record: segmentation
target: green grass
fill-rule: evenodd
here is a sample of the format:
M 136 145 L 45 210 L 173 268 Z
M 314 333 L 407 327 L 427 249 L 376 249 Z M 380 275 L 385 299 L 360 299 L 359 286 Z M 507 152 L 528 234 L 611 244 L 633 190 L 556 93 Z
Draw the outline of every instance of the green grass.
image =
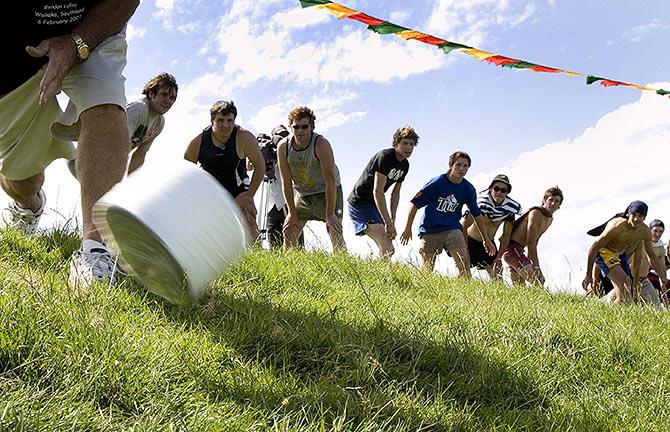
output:
M 176 306 L 148 293 L 130 279 L 112 287 L 100 284 L 80 293 L 67 288 L 68 257 L 78 244 L 77 238 L 59 233 L 34 239 L 7 232 L 0 234 L 0 430 L 177 431 L 469 431 L 492 430 L 559 431 L 668 430 L 667 408 L 670 404 L 669 314 L 642 307 L 610 307 L 591 299 L 553 294 L 534 289 L 449 279 L 404 266 L 344 255 L 256 250 L 249 253 L 212 286 L 212 293 L 196 306 Z

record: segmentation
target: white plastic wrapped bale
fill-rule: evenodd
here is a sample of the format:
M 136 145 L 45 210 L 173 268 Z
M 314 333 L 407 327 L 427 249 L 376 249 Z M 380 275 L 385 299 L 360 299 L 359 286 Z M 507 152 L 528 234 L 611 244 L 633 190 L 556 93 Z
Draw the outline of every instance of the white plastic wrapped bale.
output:
M 150 291 L 174 303 L 189 303 L 206 293 L 210 283 L 226 269 L 245 249 L 247 236 L 241 214 L 231 195 L 210 175 L 187 161 L 176 161 L 172 165 L 146 166 L 136 171 L 118 184 L 98 201 L 93 208 L 94 221 L 108 245 L 118 256 L 120 266 L 132 277 L 140 282 Z

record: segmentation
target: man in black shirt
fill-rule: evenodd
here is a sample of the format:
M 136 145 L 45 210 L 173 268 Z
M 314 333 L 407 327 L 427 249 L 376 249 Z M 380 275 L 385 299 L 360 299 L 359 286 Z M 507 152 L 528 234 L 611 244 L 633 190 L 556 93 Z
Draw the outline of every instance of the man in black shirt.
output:
M 396 130 L 393 136 L 392 148 L 385 149 L 374 155 L 365 168 L 348 198 L 350 217 L 354 225 L 356 235 L 367 235 L 378 245 L 380 257 L 391 257 L 394 252 L 392 241 L 396 237 L 395 218 L 400 195 L 401 186 L 409 169 L 408 159 L 418 143 L 419 137 L 411 126 L 405 126 Z M 386 205 L 385 193 L 393 185 L 389 206 Z

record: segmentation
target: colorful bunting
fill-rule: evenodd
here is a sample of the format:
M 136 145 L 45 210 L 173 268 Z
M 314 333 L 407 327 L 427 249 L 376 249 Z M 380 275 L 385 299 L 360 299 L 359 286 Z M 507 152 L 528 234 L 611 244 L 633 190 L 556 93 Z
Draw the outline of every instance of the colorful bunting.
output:
M 457 43 L 449 41 L 376 18 L 361 12 L 353 10 L 342 5 L 328 0 L 299 0 L 303 8 L 316 6 L 321 9 L 326 9 L 339 19 L 346 18 L 362 22 L 368 25 L 367 29 L 383 35 L 394 34 L 406 40 L 414 40 L 436 46 L 446 54 L 454 50 L 459 50 L 475 58 L 497 66 L 530 70 L 534 72 L 551 73 L 562 73 L 569 76 L 586 76 L 587 85 L 598 82 L 605 87 L 625 86 L 647 91 L 652 91 L 662 96 L 670 96 L 670 91 L 643 86 L 609 79 L 536 64 L 492 53 Z

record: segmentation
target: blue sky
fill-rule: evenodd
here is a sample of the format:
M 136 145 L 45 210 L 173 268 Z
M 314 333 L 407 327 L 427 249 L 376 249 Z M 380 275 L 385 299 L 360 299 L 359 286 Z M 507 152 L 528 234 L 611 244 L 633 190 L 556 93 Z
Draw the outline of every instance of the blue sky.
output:
M 500 171 L 509 174 L 514 186 L 512 195 L 526 207 L 535 205 L 547 187 L 557 184 L 566 191 L 566 202 L 540 246 L 540 259 L 554 273 L 547 278 L 557 289 L 573 289 L 582 272 L 589 240 L 583 232 L 636 198 L 649 201 L 652 217 L 670 217 L 670 202 L 661 184 L 670 145 L 670 99 L 630 88 L 604 88 L 596 84 L 587 87 L 584 78 L 511 70 L 490 65 L 458 52 L 447 55 L 428 45 L 367 31 L 361 22 L 337 19 L 325 10 L 301 9 L 298 0 L 228 0 L 221 2 L 181 0 L 143 1 L 128 25 L 127 96 L 134 99 L 148 79 L 164 70 L 176 76 L 180 89 L 176 104 L 168 114 L 166 128 L 150 150 L 147 164 L 181 156 L 188 141 L 209 124 L 208 108 L 218 99 L 234 99 L 239 111 L 238 123 L 257 134 L 284 122 L 291 108 L 305 104 L 315 109 L 318 130 L 332 142 L 346 195 L 371 155 L 389 145 L 394 129 L 406 124 L 414 126 L 421 138 L 403 189 L 397 225 L 404 226 L 408 200 L 425 182 L 446 170 L 448 155 L 457 149 L 469 152 L 474 160 L 469 177 L 478 189 L 488 186 L 489 179 Z M 670 4 L 667 0 L 631 1 L 528 1 L 460 0 L 364 1 L 341 1 L 346 6 L 401 25 L 491 52 L 554 67 L 643 85 L 650 84 L 670 89 L 670 57 L 666 56 L 670 32 Z M 55 163 L 46 181 L 58 186 L 49 202 L 63 215 L 71 214 L 71 197 L 77 186 L 66 176 L 60 163 Z M 364 240 L 350 238 L 351 251 L 364 255 L 371 250 Z M 412 259 L 414 251 L 400 248 L 397 260 Z

